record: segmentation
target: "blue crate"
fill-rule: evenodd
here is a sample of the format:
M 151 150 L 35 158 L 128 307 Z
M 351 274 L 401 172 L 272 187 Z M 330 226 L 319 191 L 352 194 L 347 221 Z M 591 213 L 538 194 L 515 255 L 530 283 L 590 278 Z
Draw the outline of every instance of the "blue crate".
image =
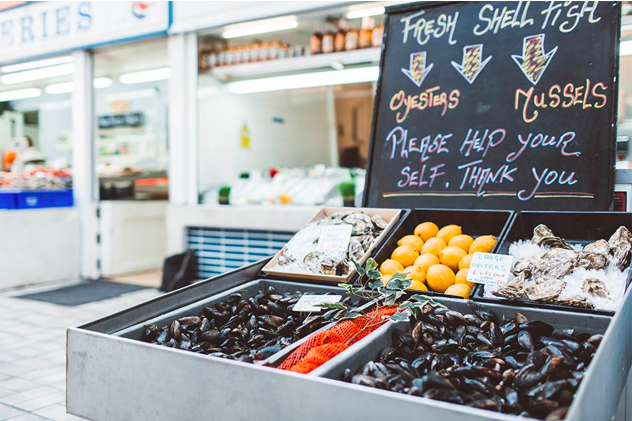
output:
M 10 192 L 0 192 L 0 209 L 16 209 L 17 205 L 17 199 L 16 197 L 17 193 L 12 191 Z
M 70 188 L 69 190 L 51 191 L 23 191 L 16 194 L 16 209 L 29 209 L 42 208 L 65 207 L 69 207 L 73 206 L 73 192 Z

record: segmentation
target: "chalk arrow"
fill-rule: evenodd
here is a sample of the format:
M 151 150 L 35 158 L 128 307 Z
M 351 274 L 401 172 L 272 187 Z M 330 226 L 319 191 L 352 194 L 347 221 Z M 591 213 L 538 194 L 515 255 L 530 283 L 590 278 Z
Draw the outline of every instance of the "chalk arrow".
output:
M 488 62 L 491 60 L 492 56 L 490 56 L 483 61 L 482 59 L 483 51 L 483 44 L 477 44 L 475 45 L 468 45 L 463 48 L 463 55 L 462 64 L 452 61 L 451 63 L 454 67 L 466 80 L 470 84 L 472 84 Z
M 523 38 L 523 49 L 522 56 L 516 55 L 512 55 L 513 59 L 530 82 L 534 85 L 536 85 L 546 70 L 558 48 L 557 46 L 545 54 L 544 47 L 545 33 Z
M 426 51 L 422 52 L 411 53 L 410 58 L 409 69 L 402 68 L 401 71 L 419 88 L 430 71 L 433 67 L 433 64 L 431 64 L 426 67 Z

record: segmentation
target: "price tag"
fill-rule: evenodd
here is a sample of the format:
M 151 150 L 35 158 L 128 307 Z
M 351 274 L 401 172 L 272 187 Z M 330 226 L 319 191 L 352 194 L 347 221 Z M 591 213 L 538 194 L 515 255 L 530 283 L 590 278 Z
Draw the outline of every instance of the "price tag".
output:
M 342 295 L 303 295 L 299 300 L 293 307 L 293 311 L 300 312 L 319 312 L 324 309 L 316 306 L 319 304 L 326 303 L 337 303 L 342 299 Z
M 468 271 L 467 278 L 468 281 L 492 286 L 502 286 L 506 284 L 508 280 L 513 259 L 513 256 L 476 252 L 473 257 Z
M 352 226 L 347 224 L 343 224 L 339 225 L 336 225 L 324 227 L 321 231 L 318 242 L 318 250 L 323 251 L 346 251 L 348 247 L 352 231 Z

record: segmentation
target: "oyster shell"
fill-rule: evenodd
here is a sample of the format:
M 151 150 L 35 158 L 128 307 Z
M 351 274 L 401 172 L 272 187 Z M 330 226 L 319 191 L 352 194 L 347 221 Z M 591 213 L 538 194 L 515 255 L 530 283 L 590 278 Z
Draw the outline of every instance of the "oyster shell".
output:
M 584 247 L 583 252 L 588 253 L 592 253 L 601 254 L 606 256 L 610 256 L 611 250 L 609 243 L 606 240 L 600 239 Z
M 567 297 L 559 298 L 554 301 L 555 304 L 577 307 L 582 308 L 593 309 L 594 305 L 592 301 L 587 298 L 580 296 L 576 295 L 572 295 Z
M 361 259 L 364 254 L 365 251 L 364 251 L 362 243 L 356 238 L 351 238 L 350 242 L 349 243 L 348 252 L 350 256 L 351 257 L 358 261 Z
M 560 248 L 570 250 L 572 250 L 572 247 L 566 243 L 562 238 L 556 237 L 550 229 L 546 225 L 540 224 L 534 230 L 532 239 L 532 243 L 533 243 L 539 246 L 545 246 L 551 248 Z
M 511 273 L 517 276 L 523 273 L 526 275 L 526 279 L 530 277 L 533 270 L 538 264 L 538 259 L 535 257 L 526 257 L 522 258 L 516 259 L 512 262 Z
M 559 279 L 570 273 L 575 267 L 578 261 L 579 253 L 574 251 L 560 248 L 554 248 L 543 254 L 532 269 L 533 277 L 543 279 Z
M 584 292 L 593 296 L 604 298 L 606 298 L 610 295 L 609 290 L 606 284 L 602 281 L 598 279 L 594 278 L 585 279 L 582 283 L 581 288 L 582 292 Z
M 524 289 L 524 292 L 530 300 L 541 302 L 552 302 L 558 298 L 566 284 L 562 279 L 550 279 L 538 278 L 534 284 L 530 285 Z
M 632 249 L 632 233 L 625 227 L 621 225 L 610 238 L 608 242 L 609 245 L 613 254 L 613 261 L 618 268 L 622 270 L 629 266 L 632 255 L 631 251 Z
M 376 214 L 371 217 L 371 219 L 375 226 L 380 229 L 383 230 L 386 228 L 388 224 L 381 216 Z
M 603 269 L 609 264 L 610 260 L 608 256 L 601 254 L 597 253 L 593 253 L 581 252 L 579 258 L 578 267 L 582 267 L 588 269 Z
M 524 295 L 524 282 L 527 276 L 525 272 L 521 272 L 515 279 L 509 282 L 505 285 L 500 287 L 492 292 L 493 295 L 511 300 L 517 301 L 522 299 Z

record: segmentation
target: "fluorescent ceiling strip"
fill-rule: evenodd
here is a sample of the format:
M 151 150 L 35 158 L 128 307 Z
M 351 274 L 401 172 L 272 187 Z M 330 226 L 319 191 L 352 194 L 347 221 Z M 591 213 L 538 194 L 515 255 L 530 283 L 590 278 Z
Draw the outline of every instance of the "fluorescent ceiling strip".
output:
M 75 86 L 73 82 L 65 82 L 63 83 L 53 84 L 46 87 L 44 90 L 47 94 L 53 95 L 58 94 L 64 94 L 69 93 L 74 91 Z
M 98 77 L 100 78 L 95 78 L 93 83 L 95 88 L 98 89 L 106 88 L 111 86 L 113 82 L 111 78 L 105 77 Z
M 620 47 L 620 56 L 632 55 L 632 40 L 628 40 L 628 41 L 621 42 Z
M 50 78 L 68 75 L 72 74 L 74 71 L 74 64 L 69 63 L 59 65 L 51 66 L 30 70 L 7 74 L 0 76 L 0 83 L 7 85 L 15 84 Z
M 28 88 L 24 89 L 2 92 L 0 92 L 0 102 L 5 102 L 17 100 L 24 99 L 39 97 L 41 94 L 41 90 L 36 88 Z
M 386 12 L 384 7 L 372 7 L 370 8 L 358 9 L 350 11 L 345 15 L 347 19 L 355 19 L 372 16 L 382 15 Z
M 329 71 L 274 77 L 249 80 L 229 83 L 228 88 L 230 92 L 238 94 L 256 93 L 274 91 L 317 87 L 367 82 L 377 81 L 379 74 L 379 66 L 372 66 L 350 69 Z
M 5 73 L 16 72 L 44 67 L 62 64 L 71 63 L 73 60 L 71 56 L 63 56 L 54 58 L 41 60 L 18 64 L 12 65 L 8 65 L 0 67 L 0 72 Z
M 121 83 L 126 84 L 134 84 L 150 82 L 169 79 L 171 75 L 171 68 L 158 68 L 160 69 L 155 69 L 137 72 L 129 73 L 121 75 L 119 79 Z
M 230 25 L 225 27 L 222 33 L 223 38 L 228 39 L 266 33 L 275 32 L 292 29 L 298 27 L 298 22 L 296 16 L 288 16 L 280 18 L 263 20 L 234 25 Z

